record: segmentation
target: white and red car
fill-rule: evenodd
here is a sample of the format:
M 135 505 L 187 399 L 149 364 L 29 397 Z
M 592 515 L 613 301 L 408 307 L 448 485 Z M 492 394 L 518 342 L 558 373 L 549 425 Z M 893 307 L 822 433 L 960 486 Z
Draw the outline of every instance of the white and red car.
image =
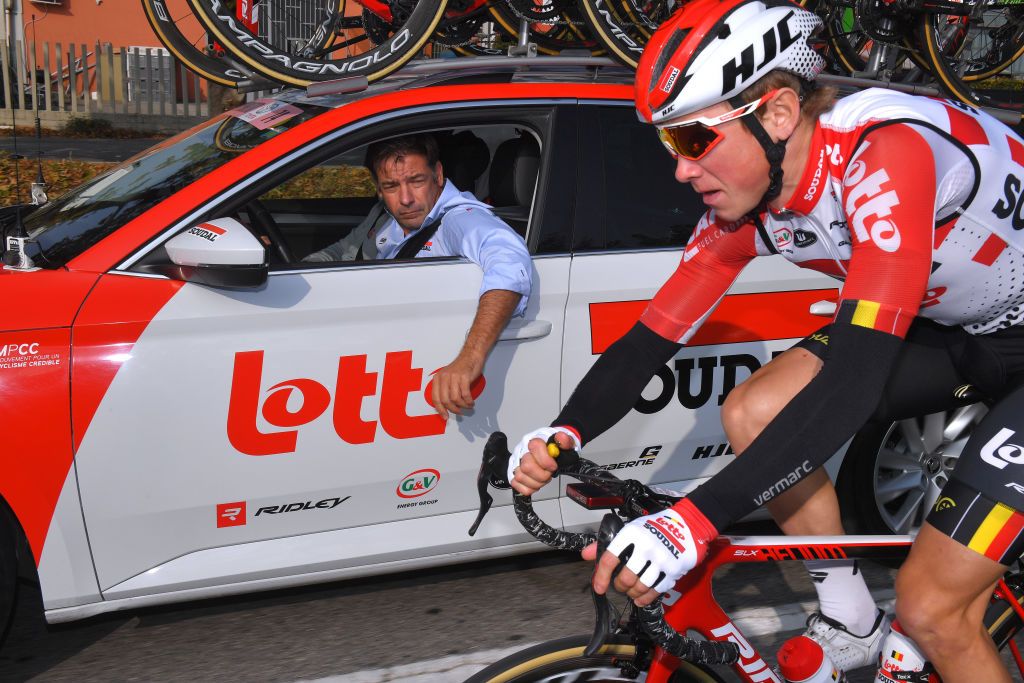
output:
M 417 68 L 360 92 L 311 98 L 298 91 L 248 105 L 159 145 L 24 217 L 27 237 L 1 272 L 0 382 L 5 440 L 1 453 L 0 602 L 7 611 L 17 548 L 32 553 L 49 622 L 67 621 L 118 609 L 353 577 L 535 550 L 502 497 L 474 538 L 466 535 L 477 509 L 475 479 L 485 438 L 498 428 L 514 436 L 547 423 L 603 349 L 629 327 L 674 266 L 703 208 L 693 193 L 673 180 L 673 165 L 651 130 L 636 120 L 630 73 L 615 68 L 547 67 L 514 71 L 510 64 L 477 68 L 471 75 Z M 364 217 L 376 199 L 361 167 L 365 146 L 376 139 L 417 131 L 437 132 L 449 177 L 487 201 L 526 237 L 534 262 L 534 288 L 525 317 L 511 322 L 487 363 L 474 412 L 443 422 L 428 404 L 430 374 L 455 357 L 475 311 L 481 272 L 464 258 L 306 263 L 301 257 L 341 237 Z M 621 475 L 687 489 L 717 471 L 731 458 L 718 414 L 725 393 L 771 357 L 828 320 L 811 314 L 810 306 L 835 297 L 836 283 L 773 256 L 748 269 L 692 343 L 656 376 L 633 412 L 585 452 Z M 538 512 L 571 528 L 591 519 L 553 486 L 536 496 Z M 795 236 L 778 234 L 781 247 Z

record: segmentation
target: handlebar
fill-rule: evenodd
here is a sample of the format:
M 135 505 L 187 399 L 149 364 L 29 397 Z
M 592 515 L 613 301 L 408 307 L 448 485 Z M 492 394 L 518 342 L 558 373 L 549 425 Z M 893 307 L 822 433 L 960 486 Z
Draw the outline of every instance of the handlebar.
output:
M 622 480 L 581 456 L 574 450 L 561 449 L 552 437 L 548 442 L 549 451 L 558 463 L 557 475 L 565 474 L 585 483 L 596 484 L 616 494 L 618 513 L 630 520 L 661 510 L 675 502 L 675 498 L 657 492 L 634 480 Z M 732 664 L 739 660 L 739 647 L 733 642 L 695 640 L 679 634 L 667 623 L 660 596 L 654 603 L 642 608 L 632 606 L 638 622 L 656 645 L 680 659 L 701 664 Z M 577 552 L 594 542 L 598 542 L 598 558 L 623 525 L 622 519 L 615 513 L 606 514 L 597 533 L 571 533 L 552 527 L 539 518 L 533 509 L 531 497 L 513 491 L 513 507 L 517 518 L 529 534 L 549 547 Z M 477 482 L 481 505 L 478 515 L 468 532 L 473 536 L 494 501 L 486 488 L 511 489 L 506 473 L 511 455 L 504 432 L 494 432 L 485 445 Z M 615 629 L 614 613 L 606 596 L 591 591 L 597 615 L 594 633 L 585 653 L 589 657 L 598 651 Z

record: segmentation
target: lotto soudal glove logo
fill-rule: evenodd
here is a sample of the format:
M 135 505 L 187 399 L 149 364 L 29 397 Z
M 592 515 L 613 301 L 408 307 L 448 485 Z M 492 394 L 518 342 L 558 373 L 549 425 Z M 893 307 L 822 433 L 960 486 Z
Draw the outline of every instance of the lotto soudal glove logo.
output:
M 677 526 L 671 518 L 665 517 L 659 517 L 654 519 L 649 519 L 645 521 L 644 526 L 647 530 L 660 540 L 665 547 L 674 557 L 678 559 L 681 553 L 685 552 L 685 543 L 686 537 L 682 529 Z

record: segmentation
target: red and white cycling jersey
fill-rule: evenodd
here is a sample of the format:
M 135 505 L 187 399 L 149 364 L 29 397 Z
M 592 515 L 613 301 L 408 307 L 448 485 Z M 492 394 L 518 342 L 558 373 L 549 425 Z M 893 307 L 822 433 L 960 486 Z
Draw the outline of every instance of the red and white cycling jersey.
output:
M 782 211 L 763 214 L 760 225 L 749 224 L 732 233 L 718 229 L 711 211 L 702 218 L 686 248 L 680 266 L 651 302 L 641 321 L 666 338 L 687 342 L 746 264 L 757 256 L 777 253 L 801 267 L 810 268 L 844 280 L 842 300 L 856 300 L 869 309 L 870 327 L 902 336 L 916 314 L 949 325 L 960 325 L 973 334 L 983 334 L 1018 323 L 1024 300 L 1024 141 L 1003 124 L 958 103 L 871 89 L 846 97 L 820 118 L 813 134 L 808 161 L 794 193 Z

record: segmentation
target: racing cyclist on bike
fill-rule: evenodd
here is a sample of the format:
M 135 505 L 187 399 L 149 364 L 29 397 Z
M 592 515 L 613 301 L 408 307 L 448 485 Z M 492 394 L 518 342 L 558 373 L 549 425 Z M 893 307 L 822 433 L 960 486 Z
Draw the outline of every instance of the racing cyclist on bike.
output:
M 871 89 L 839 100 L 813 83 L 825 63 L 807 44 L 821 20 L 785 0 L 694 0 L 670 17 L 648 42 L 636 78 L 636 106 L 677 160 L 675 178 L 694 187 L 709 209 L 695 229 L 676 271 L 657 293 L 636 325 L 598 359 L 550 427 L 527 434 L 513 451 L 508 477 L 517 491 L 530 495 L 547 482 L 557 465 L 546 453 L 545 440 L 553 435 L 563 448 L 582 447 L 627 414 L 654 373 L 690 339 L 746 264 L 758 256 L 776 254 L 844 281 L 832 323 L 764 366 L 728 396 L 722 418 L 733 449 L 743 456 L 668 510 L 633 521 L 619 533 L 595 568 L 594 588 L 604 593 L 621 558 L 627 561 L 614 584 L 641 605 L 651 602 L 703 559 L 706 544 L 722 529 L 765 503 L 786 534 L 843 534 L 835 491 L 820 466 L 874 414 L 894 420 L 947 408 L 954 386 L 970 382 L 996 401 L 967 444 L 952 478 L 926 521 L 897 580 L 897 614 L 905 631 L 919 644 L 946 681 L 1010 681 L 980 622 L 993 585 L 1024 547 L 1024 341 L 1024 325 L 1018 325 L 1024 297 L 1024 141 L 996 120 L 961 104 Z M 824 612 L 809 619 L 809 635 L 820 642 L 837 665 L 847 669 L 874 662 L 886 627 L 854 565 L 809 568 L 826 579 L 817 585 Z

